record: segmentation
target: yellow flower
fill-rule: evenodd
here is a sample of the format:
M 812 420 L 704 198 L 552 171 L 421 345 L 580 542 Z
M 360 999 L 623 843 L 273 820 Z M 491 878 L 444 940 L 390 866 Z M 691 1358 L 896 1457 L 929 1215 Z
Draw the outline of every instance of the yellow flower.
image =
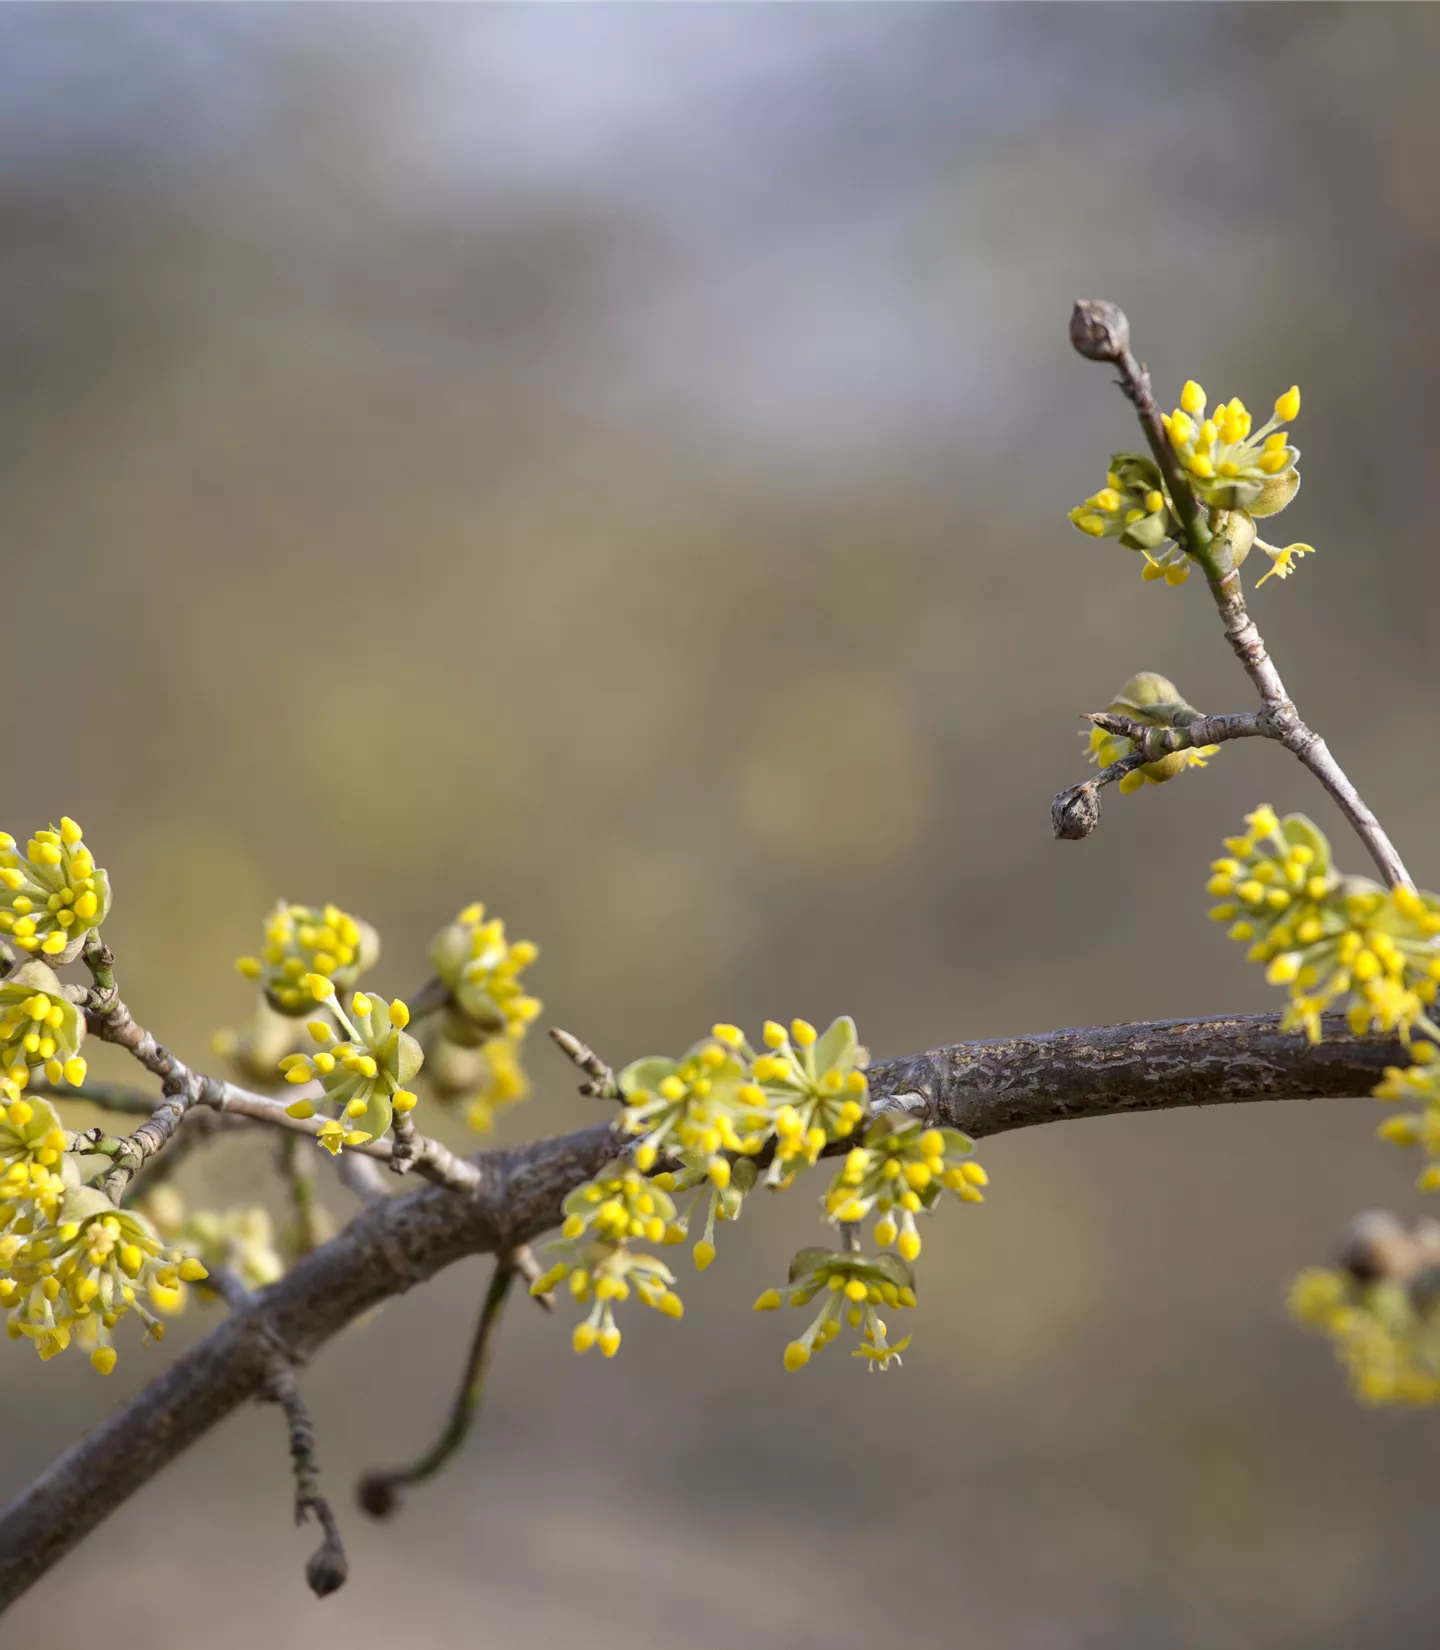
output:
M 786 1371 L 795 1371 L 807 1364 L 812 1353 L 839 1336 L 844 1326 L 860 1333 L 860 1343 L 851 1355 L 866 1359 L 872 1369 L 887 1370 L 892 1362 L 901 1363 L 899 1354 L 911 1343 L 909 1335 L 894 1344 L 888 1340 L 888 1328 L 878 1309 L 906 1309 L 916 1305 L 913 1275 L 907 1262 L 891 1252 L 871 1257 L 807 1247 L 793 1259 L 785 1289 L 768 1289 L 755 1301 L 755 1310 L 776 1310 L 784 1301 L 793 1306 L 805 1307 L 822 1295 L 822 1307 L 802 1334 L 787 1345 L 784 1360 Z
M 403 1029 L 409 1024 L 409 1008 L 399 998 L 388 1004 L 379 996 L 355 992 L 348 1015 L 327 985 L 322 999 L 348 1037 L 337 1042 L 327 1020 L 315 1019 L 308 1026 L 320 1049 L 312 1055 L 292 1054 L 278 1064 L 287 1082 L 296 1084 L 319 1081 L 325 1102 L 336 1110 L 319 1132 L 320 1143 L 335 1156 L 343 1147 L 382 1137 L 390 1129 L 393 1115 L 411 1110 L 416 1099 L 407 1086 L 420 1070 L 424 1056 L 419 1043 Z M 300 1101 L 292 1113 L 309 1116 L 314 1110 L 308 1101 Z M 312 989 L 324 985 L 320 976 L 313 976 Z
M 245 977 L 257 980 L 272 1008 L 285 1015 L 301 1018 L 313 1008 L 315 997 L 305 980 L 312 974 L 330 982 L 339 990 L 347 989 L 379 958 L 379 940 L 373 928 L 331 904 L 320 907 L 287 904 L 281 901 L 266 920 L 265 941 L 259 956 L 238 958 L 236 966 Z
M 1260 429 L 1253 429 L 1251 414 L 1239 398 L 1218 405 L 1207 417 L 1205 391 L 1191 379 L 1186 385 L 1179 405 L 1171 415 L 1161 415 L 1170 443 L 1197 496 L 1211 507 L 1225 510 L 1240 509 L 1253 516 L 1274 514 L 1292 498 L 1300 482 L 1296 465 L 1300 452 L 1290 444 L 1282 426 L 1298 415 L 1301 400 L 1296 386 L 1276 400 L 1274 414 Z
M 629 1167 L 605 1172 L 573 1191 L 565 1200 L 561 1240 L 547 1247 L 565 1251 L 565 1257 L 531 1285 L 531 1294 L 545 1294 L 566 1280 L 575 1301 L 592 1306 L 587 1318 L 576 1327 L 573 1337 L 575 1351 L 582 1353 L 597 1345 L 606 1358 L 618 1351 L 622 1335 L 614 1319 L 614 1306 L 636 1295 L 642 1303 L 676 1319 L 683 1315 L 683 1304 L 673 1288 L 674 1275 L 659 1259 L 630 1247 L 635 1240 L 661 1241 L 676 1209 L 666 1192 Z
M 1440 897 L 1399 888 L 1390 892 L 1364 877 L 1342 877 L 1333 867 L 1329 842 L 1313 823 L 1297 813 L 1280 820 L 1267 804 L 1247 817 L 1248 832 L 1226 840 L 1227 855 L 1213 862 L 1207 891 L 1221 901 L 1209 913 L 1213 919 L 1230 923 L 1229 936 L 1249 944 L 1249 960 L 1266 964 L 1269 983 L 1287 986 L 1291 1000 L 1281 1023 L 1285 1029 L 1303 1028 L 1313 1042 L 1321 1037 L 1321 1015 L 1333 1006 L 1344 1010 L 1354 1031 L 1396 1032 L 1407 1041 L 1413 1027 L 1430 1028 L 1426 1012 L 1440 988 Z
M 97 1371 L 109 1374 L 116 1360 L 111 1331 L 131 1311 L 143 1321 L 148 1337 L 161 1339 L 165 1328 L 158 1314 L 174 1315 L 184 1308 L 184 1286 L 208 1276 L 203 1262 L 165 1247 L 147 1220 L 134 1211 L 115 1209 L 100 1191 L 89 1186 L 69 1189 L 55 1226 L 0 1241 L 0 1304 L 9 1307 L 9 1334 L 30 1339 L 43 1360 L 77 1343 L 86 1348 Z
M 875 1241 L 885 1247 L 895 1242 L 904 1261 L 914 1261 L 922 1247 L 914 1216 L 933 1212 L 945 1190 L 964 1202 L 981 1203 L 988 1178 L 981 1166 L 970 1159 L 974 1143 L 959 1130 L 927 1127 L 924 1121 L 884 1112 L 868 1128 L 862 1145 L 851 1149 L 826 1198 L 826 1211 L 833 1223 L 856 1224 L 874 1213 L 880 1216 L 874 1229 Z
M 85 1034 L 85 1021 L 77 1006 L 67 999 L 60 981 L 48 964 L 33 958 L 17 967 L 0 985 L 0 1074 L 19 1090 L 28 1084 L 30 1068 L 42 1069 L 50 1083 L 78 1086 L 85 1081 L 87 1066 L 79 1050 Z
M 21 857 L 12 836 L 0 831 L 0 936 L 8 936 L 20 950 L 59 962 L 72 960 L 79 953 L 86 935 L 102 923 L 111 905 L 107 873 L 97 868 L 76 821 L 65 817 L 60 826 L 37 832 Z
M 478 903 L 466 907 L 431 943 L 431 962 L 436 974 L 451 996 L 444 1030 L 448 1039 L 460 1046 L 472 1047 L 503 1034 L 513 1043 L 519 1043 L 542 1008 L 539 1000 L 527 993 L 520 975 L 538 957 L 538 948 L 530 941 L 508 941 L 501 919 L 485 919 L 485 907 Z

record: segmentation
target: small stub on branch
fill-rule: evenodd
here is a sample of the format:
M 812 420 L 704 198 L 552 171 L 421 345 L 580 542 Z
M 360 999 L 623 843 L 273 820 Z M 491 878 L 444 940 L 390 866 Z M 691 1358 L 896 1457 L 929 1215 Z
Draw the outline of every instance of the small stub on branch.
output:
M 1100 815 L 1100 801 L 1098 787 L 1091 781 L 1057 795 L 1052 803 L 1052 823 L 1055 838 L 1065 840 L 1080 840 L 1089 836 L 1096 828 Z
M 1076 301 L 1070 321 L 1070 340 L 1076 351 L 1088 360 L 1117 363 L 1130 348 L 1130 331 L 1128 319 L 1118 306 L 1108 301 L 1083 299 Z

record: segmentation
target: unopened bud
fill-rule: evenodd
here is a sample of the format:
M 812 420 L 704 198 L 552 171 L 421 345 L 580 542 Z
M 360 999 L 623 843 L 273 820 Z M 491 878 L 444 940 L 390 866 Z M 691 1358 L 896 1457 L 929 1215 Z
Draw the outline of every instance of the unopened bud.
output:
M 1065 840 L 1079 840 L 1089 836 L 1095 830 L 1100 814 L 1100 801 L 1097 787 L 1091 781 L 1057 795 L 1052 804 L 1052 825 L 1055 838 Z
M 337 1591 L 345 1582 L 348 1576 L 348 1563 L 342 1548 L 334 1542 L 328 1540 L 313 1553 L 306 1566 L 306 1578 L 311 1590 L 317 1598 L 323 1598 Z
M 1076 300 L 1070 322 L 1070 340 L 1075 350 L 1087 359 L 1104 362 L 1117 362 L 1129 350 L 1130 334 L 1128 319 L 1118 306 L 1105 300 Z

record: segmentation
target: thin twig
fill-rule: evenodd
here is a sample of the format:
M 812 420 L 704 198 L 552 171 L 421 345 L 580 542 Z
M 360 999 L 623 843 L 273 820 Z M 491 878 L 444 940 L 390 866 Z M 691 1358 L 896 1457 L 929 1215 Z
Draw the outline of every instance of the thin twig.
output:
M 295 1486 L 295 1523 L 300 1525 L 313 1515 L 323 1531 L 323 1541 L 306 1563 L 306 1579 L 313 1593 L 322 1598 L 338 1590 L 348 1577 L 348 1563 L 334 1512 L 320 1488 L 319 1470 L 313 1421 L 300 1390 L 294 1366 L 281 1351 L 274 1353 L 259 1397 L 280 1406 L 286 1417 Z
M 1229 643 L 1261 698 L 1260 732 L 1284 745 L 1322 784 L 1365 845 L 1388 887 L 1415 886 L 1391 840 L 1319 735 L 1302 721 L 1247 607 L 1238 569 L 1225 570 L 1211 551 L 1215 533 L 1202 517 L 1198 500 L 1168 438 L 1153 392 L 1148 371 L 1130 350 L 1130 323 L 1118 306 L 1103 300 L 1077 301 L 1071 321 L 1071 340 L 1078 352 L 1090 359 L 1107 362 L 1117 367 L 1121 389 L 1133 405 L 1151 451 L 1164 476 L 1186 550 L 1203 569 Z
M 114 956 L 96 932 L 88 943 L 83 957 L 95 983 L 85 1006 L 89 1029 L 105 1041 L 120 1045 L 162 1082 L 162 1094 L 148 1120 L 126 1138 L 126 1148 L 103 1183 L 106 1194 L 119 1203 L 130 1180 L 151 1156 L 163 1149 L 188 1111 L 199 1105 L 251 1118 L 299 1134 L 318 1135 L 324 1119 L 291 1117 L 286 1102 L 247 1091 L 235 1085 L 193 1070 L 137 1023 L 118 994 L 114 976 Z M 429 1136 L 417 1136 L 409 1159 L 415 1171 L 428 1180 L 455 1190 L 474 1191 L 479 1181 L 475 1166 Z M 387 1162 L 395 1152 L 390 1140 L 379 1140 L 345 1148 Z
M 364 1475 L 356 1487 L 357 1500 L 362 1509 L 375 1519 L 387 1519 L 400 1509 L 403 1489 L 422 1482 L 436 1474 L 464 1443 L 476 1418 L 483 1395 L 484 1380 L 506 1300 L 519 1269 L 510 1256 L 497 1259 L 477 1321 L 458 1388 L 442 1431 L 429 1448 L 406 1467 L 372 1470 Z
M 622 1098 L 614 1072 L 606 1062 L 576 1036 L 558 1027 L 552 1027 L 548 1033 L 556 1045 L 576 1066 L 587 1074 L 588 1081 L 580 1085 L 579 1091 L 582 1095 L 610 1100 Z

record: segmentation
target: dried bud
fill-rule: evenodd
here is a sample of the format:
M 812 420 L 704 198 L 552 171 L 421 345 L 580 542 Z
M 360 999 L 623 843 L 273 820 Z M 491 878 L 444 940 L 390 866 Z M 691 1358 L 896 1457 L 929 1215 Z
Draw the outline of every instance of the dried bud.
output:
M 395 1479 L 388 1473 L 376 1470 L 365 1474 L 356 1485 L 356 1497 L 358 1505 L 369 1516 L 378 1521 L 389 1520 L 400 1508 L 402 1499 Z
M 1075 350 L 1087 359 L 1103 362 L 1117 362 L 1129 349 L 1130 335 L 1128 319 L 1118 306 L 1105 300 L 1077 300 L 1070 321 L 1070 340 Z
M 1052 802 L 1052 824 L 1055 838 L 1065 840 L 1080 840 L 1092 833 L 1098 823 L 1100 812 L 1100 801 L 1097 787 L 1091 782 L 1061 793 Z
M 317 1598 L 323 1598 L 337 1591 L 345 1582 L 348 1576 L 348 1563 L 342 1548 L 336 1543 L 328 1540 L 313 1553 L 306 1566 L 306 1578 L 311 1590 Z

